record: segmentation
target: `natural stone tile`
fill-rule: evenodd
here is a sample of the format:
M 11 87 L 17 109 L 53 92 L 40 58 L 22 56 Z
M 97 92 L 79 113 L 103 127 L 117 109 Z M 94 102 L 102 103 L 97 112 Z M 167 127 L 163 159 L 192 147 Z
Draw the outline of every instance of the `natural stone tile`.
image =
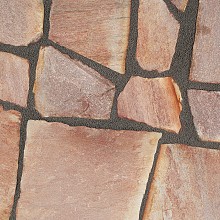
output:
M 102 0 L 85 1 L 65 0 L 53 0 L 52 4 L 50 21 L 51 21 L 49 37 L 52 40 L 82 55 L 114 70 L 120 73 L 125 73 L 125 61 L 128 42 L 130 19 L 130 12 L 131 0 L 116 1 Z
M 184 11 L 187 5 L 188 1 L 189 0 L 171 0 L 171 1 L 179 10 Z
M 44 116 L 58 116 L 91 118 L 102 119 L 109 119 L 115 91 L 114 85 L 108 80 L 103 77 L 97 72 L 78 61 L 70 59 L 67 55 L 65 55 L 51 47 L 45 47 L 47 48 L 41 49 L 38 62 L 35 88 L 34 89 L 36 105 L 37 110 Z
M 119 117 L 131 119 L 139 122 L 143 122 L 151 126 L 159 128 L 178 133 L 181 127 L 179 116 L 181 111 L 181 95 L 178 87 L 170 77 L 149 79 L 138 77 L 132 77 L 122 92 L 119 96 L 118 101 L 118 113 Z
M 0 0 L 1 7 L 0 8 L 0 31 L 1 29 L 0 36 L 0 42 L 5 44 L 9 44 L 17 46 L 22 45 L 28 45 L 29 43 L 37 41 L 42 36 L 43 30 L 43 21 L 44 13 L 43 0 L 9 0 Z
M 138 32 L 137 49 L 136 56 L 139 63 L 142 68 L 150 71 L 153 70 L 157 70 L 158 72 L 162 72 L 169 69 L 170 67 L 175 50 L 179 29 L 179 23 L 175 19 L 168 9 L 164 1 L 162 0 L 140 0 L 140 3 L 138 15 Z
M 29 64 L 27 60 L 9 53 L 1 52 L 0 53 L 0 99 L 2 100 L 11 102 L 21 106 L 26 107 L 27 105 L 27 101 L 29 86 Z
M 20 124 L 20 114 L 16 111 L 12 110 L 8 111 L 4 111 L 0 105 L 0 219 L 3 220 L 9 219 L 10 214 L 13 204 L 17 178 L 18 158 L 19 154 Z
M 143 220 L 162 220 L 166 219 L 179 220 L 191 219 L 208 220 L 215 220 L 220 219 L 220 215 L 219 208 L 220 204 L 219 200 L 220 196 L 219 184 L 220 176 L 220 151 L 218 150 L 196 148 L 183 145 L 173 144 L 175 145 L 162 145 L 159 155 L 153 180 L 146 205 L 145 214 Z
M 59 123 L 50 123 L 43 121 L 29 121 L 27 128 L 27 138 L 24 156 L 24 168 L 21 183 L 21 195 L 18 202 L 17 213 L 17 220 L 24 220 L 28 219 L 35 220 L 43 219 L 54 220 L 82 219 L 97 220 L 110 220 L 114 219 L 121 220 L 127 219 L 132 220 L 138 219 L 141 203 L 156 149 L 158 140 L 162 134 L 143 131 L 122 131 L 106 130 L 83 127 L 72 127 Z
M 220 142 L 220 92 L 210 92 L 199 90 L 189 90 L 188 93 L 189 103 L 190 105 L 194 123 L 199 136 L 202 140 L 207 141 Z
M 219 15 L 220 5 L 218 0 L 209 1 L 207 0 L 199 0 L 199 8 L 196 27 L 196 33 L 193 51 L 193 56 L 191 70 L 190 75 L 190 79 L 193 81 L 205 82 L 210 83 L 220 83 L 220 55 L 219 57 L 220 51 L 220 19 Z

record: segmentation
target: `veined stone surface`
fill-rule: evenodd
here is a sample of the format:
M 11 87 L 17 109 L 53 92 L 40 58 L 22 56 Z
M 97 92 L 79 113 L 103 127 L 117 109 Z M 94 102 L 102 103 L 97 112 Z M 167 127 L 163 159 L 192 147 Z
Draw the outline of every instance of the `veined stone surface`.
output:
M 83 127 L 72 127 L 59 123 L 50 123 L 43 121 L 29 121 L 27 129 L 27 138 L 24 156 L 24 167 L 21 185 L 21 195 L 18 202 L 17 213 L 17 220 L 42 220 L 46 219 L 51 220 L 87 219 L 92 220 L 110 220 L 114 219 L 121 220 L 137 220 L 142 199 L 145 191 L 149 173 L 151 169 L 155 152 L 157 147 L 157 143 L 162 134 L 142 131 L 124 131 L 106 130 Z
M 220 142 L 220 92 L 211 92 L 200 90 L 189 90 L 188 93 L 190 107 L 192 112 L 193 118 L 194 123 L 199 136 L 202 140 L 207 141 Z
M 220 16 L 219 18 L 220 5 L 218 0 L 214 0 L 210 1 L 206 0 L 199 0 L 199 8 L 197 20 L 195 42 L 194 42 L 192 63 L 190 75 L 190 80 L 194 81 L 212 83 L 220 83 L 220 55 L 219 57 L 220 51 Z
M 4 101 L 8 101 L 24 107 L 28 106 L 27 105 L 27 101 L 29 86 L 29 64 L 28 60 L 22 58 L 12 54 L 4 52 L 0 52 L 0 99 Z
M 43 0 L 0 0 L 0 6 L 1 4 L 0 11 L 0 43 L 15 45 L 16 46 L 27 45 L 32 42 L 36 42 L 42 36 L 43 32 L 43 27 L 44 11 Z
M 178 133 L 181 127 L 179 116 L 182 108 L 181 105 L 181 95 L 178 87 L 173 80 L 169 77 L 149 79 L 137 76 L 131 78 L 126 86 L 119 96 L 118 99 L 118 113 L 119 117 L 126 118 L 140 122 L 143 122 L 151 126 L 159 128 Z
M 160 151 L 152 184 L 146 205 L 145 212 L 143 220 L 186 220 L 184 219 L 215 220 L 220 219 L 219 206 L 220 208 L 220 190 L 219 186 L 220 174 L 220 150 L 205 149 L 175 144 L 168 144 L 166 145 L 162 145 Z
M 125 71 L 125 63 L 129 32 L 130 20 L 130 14 L 131 0 L 117 0 L 113 1 L 105 0 L 82 1 L 68 0 L 53 0 L 52 3 L 50 21 L 51 21 L 49 38 L 59 44 L 68 48 L 113 70 L 123 74 Z
M 138 33 L 137 48 L 136 57 L 139 64 L 142 68 L 150 71 L 153 70 L 157 70 L 158 72 L 162 72 L 169 69 L 170 67 L 175 50 L 180 25 L 169 11 L 164 1 L 162 0 L 140 0 L 139 10 L 138 15 Z
M 186 5 L 187 7 L 188 0 L 171 0 L 171 1 L 179 10 L 184 11 L 185 11 Z
M 38 61 L 36 79 L 34 90 L 35 96 L 36 109 L 45 117 L 53 116 L 93 118 L 98 119 L 108 119 L 110 116 L 115 90 L 114 85 L 108 80 L 103 77 L 97 72 L 78 61 L 72 59 L 67 55 L 63 54 L 52 47 L 41 48 Z
M 17 178 L 18 158 L 19 154 L 19 150 L 20 128 L 20 120 L 21 116 L 19 112 L 13 110 L 7 111 L 2 110 L 4 109 L 0 105 L 0 220 L 8 220 L 11 212 L 14 200 Z

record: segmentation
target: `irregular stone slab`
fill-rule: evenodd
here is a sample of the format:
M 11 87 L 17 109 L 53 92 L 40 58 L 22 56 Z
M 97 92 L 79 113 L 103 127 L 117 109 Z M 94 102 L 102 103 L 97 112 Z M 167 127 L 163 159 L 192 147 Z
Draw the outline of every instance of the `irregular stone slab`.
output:
M 0 53 L 0 99 L 4 101 L 8 101 L 24 107 L 28 106 L 27 105 L 27 101 L 29 86 L 29 65 L 28 60 L 22 58 L 9 53 L 1 52 Z
M 8 111 L 4 111 L 0 105 L 0 219 L 3 220 L 9 219 L 10 214 L 13 205 L 17 178 L 18 159 L 19 153 L 20 126 L 20 120 L 21 116 L 19 112 L 12 110 Z
M 162 145 L 157 163 L 156 168 L 147 203 L 143 220 L 163 220 L 168 219 L 176 220 L 185 219 L 216 220 L 220 218 L 219 208 L 220 204 L 219 200 L 220 196 L 219 184 L 220 176 L 220 151 L 218 150 L 195 148 L 183 145 L 173 144 L 175 145 Z
M 103 77 L 97 72 L 78 61 L 70 59 L 67 55 L 64 55 L 52 47 L 46 47 L 48 48 L 41 49 L 38 62 L 35 88 L 34 89 L 36 105 L 37 110 L 44 116 L 60 116 L 105 119 L 109 118 L 115 91 L 114 85 L 108 80 Z
M 196 27 L 196 33 L 193 51 L 193 55 L 190 76 L 190 80 L 195 81 L 211 83 L 220 83 L 220 55 L 219 57 L 220 51 L 220 19 L 219 15 L 220 5 L 218 0 L 209 1 L 207 0 L 199 1 L 199 8 Z
M 43 27 L 44 11 L 43 0 L 9 0 L 11 1 L 5 0 L 0 0 L 1 7 L 0 8 L 0 12 L 1 16 L 0 17 L 0 42 L 5 44 L 9 44 L 17 46 L 22 45 L 27 45 L 32 42 L 36 42 L 42 36 L 43 32 Z
M 151 71 L 152 70 L 157 70 L 158 72 L 162 72 L 169 69 L 171 64 L 172 60 L 174 54 L 180 25 L 169 11 L 166 5 L 163 0 L 140 0 L 140 3 L 138 15 L 138 33 L 137 48 L 136 57 L 138 61 L 140 66 L 144 69 Z
M 159 128 L 178 133 L 181 127 L 179 116 L 181 111 L 181 95 L 178 87 L 170 77 L 149 79 L 138 77 L 131 77 L 128 83 L 118 98 L 118 113 L 119 117 L 125 118 L 145 123 L 151 126 Z
M 17 220 L 24 220 L 29 219 L 36 220 L 40 219 L 57 220 L 79 219 L 100 220 L 110 220 L 114 219 L 121 220 L 127 219 L 132 220 L 138 219 L 139 212 L 149 173 L 151 169 L 158 140 L 162 134 L 142 131 L 138 132 L 132 131 L 122 131 L 106 130 L 83 127 L 72 127 L 59 123 L 50 123 L 42 121 L 29 121 L 27 129 L 27 138 L 24 156 L 24 167 L 21 185 L 21 196 L 18 203 L 17 214 Z
M 207 141 L 220 142 L 220 92 L 210 92 L 199 90 L 189 90 L 188 93 L 189 103 L 190 105 L 194 123 L 199 136 L 202 140 Z
M 179 10 L 184 11 L 185 11 L 186 5 L 187 7 L 188 0 L 171 0 L 171 1 Z
M 111 69 L 120 73 L 125 73 L 125 66 L 126 52 L 128 43 L 130 19 L 130 14 L 131 0 L 120 0 L 112 1 L 106 0 L 80 1 L 80 2 L 73 0 L 53 0 L 51 10 L 51 14 L 50 19 L 51 23 L 50 28 L 49 38 L 57 43 L 70 49 Z

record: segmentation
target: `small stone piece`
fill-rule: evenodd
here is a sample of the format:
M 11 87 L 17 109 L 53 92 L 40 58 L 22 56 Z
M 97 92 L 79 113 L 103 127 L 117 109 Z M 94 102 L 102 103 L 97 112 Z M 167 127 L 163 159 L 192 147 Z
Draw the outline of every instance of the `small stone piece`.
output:
M 200 90 L 189 90 L 188 92 L 189 102 L 191 109 L 195 126 L 199 136 L 202 140 L 207 141 L 220 142 L 220 92 L 211 92 Z
M 178 133 L 181 127 L 179 116 L 181 111 L 181 95 L 178 87 L 170 77 L 149 79 L 138 77 L 132 77 L 122 92 L 119 96 L 118 101 L 118 113 L 119 117 L 126 118 L 140 122 L 143 122 L 151 126 L 159 128 Z
M 43 0 L 0 0 L 0 30 L 1 30 L 0 35 L 0 42 L 5 44 L 9 44 L 17 46 L 25 45 L 25 46 L 32 42 L 36 42 L 42 36 L 43 32 L 43 27 L 44 11 Z
M 194 81 L 212 83 L 220 83 L 220 55 L 219 57 L 220 51 L 220 18 L 219 14 L 220 8 L 219 0 L 211 0 L 213 1 L 205 0 L 199 0 L 199 8 L 197 20 L 197 26 L 194 46 L 193 51 L 193 56 L 191 69 L 190 76 L 190 80 Z
M 21 183 L 21 195 L 18 202 L 17 213 L 17 220 L 37 220 L 41 219 L 54 220 L 84 219 L 93 220 L 123 220 L 127 219 L 132 220 L 137 220 L 149 173 L 151 169 L 158 141 L 161 136 L 159 133 L 147 132 L 105 130 L 83 127 L 72 127 L 59 123 L 50 123 L 43 121 L 29 121 L 27 128 L 27 138 L 24 156 L 24 168 Z
M 47 48 L 41 49 L 38 62 L 35 88 L 34 89 L 36 105 L 37 110 L 45 117 L 51 116 L 56 117 L 56 116 L 63 117 L 77 117 L 101 119 L 109 119 L 114 97 L 115 89 L 114 85 L 108 80 L 103 77 L 96 71 L 84 65 L 80 62 L 72 59 L 51 47 L 45 47 Z
M 145 212 L 143 220 L 185 220 L 189 219 L 196 220 L 196 219 L 203 220 L 216 220 L 220 219 L 219 205 L 220 191 L 219 185 L 220 175 L 220 150 L 205 149 L 176 144 L 174 145 L 162 145 L 159 155 L 152 184 L 146 205 Z
M 49 37 L 52 40 L 80 54 L 122 74 L 125 72 L 125 63 L 129 34 L 131 0 L 118 0 L 114 1 L 104 0 L 83 1 L 69 0 L 53 0 L 52 2 L 50 22 L 51 21 Z
M 4 109 L 0 105 L 0 219 L 3 220 L 9 219 L 10 213 L 13 205 L 16 186 L 17 178 L 18 159 L 19 153 L 20 126 L 20 120 L 21 116 L 19 112 L 13 110 L 7 111 L 2 110 Z
M 171 1 L 179 10 L 184 11 L 185 11 L 186 5 L 187 7 L 188 0 L 171 0 Z
M 180 25 L 169 11 L 164 1 L 162 0 L 140 0 L 140 3 L 138 15 L 138 30 L 137 51 L 136 56 L 139 63 L 142 68 L 150 71 L 153 70 L 157 70 L 158 72 L 162 72 L 169 69 L 171 64 L 174 53 L 178 35 Z
M 28 60 L 22 58 L 15 55 L 3 52 L 0 52 L 0 99 L 4 101 L 8 101 L 24 107 L 28 106 L 27 105 L 27 101 L 29 86 L 29 65 Z

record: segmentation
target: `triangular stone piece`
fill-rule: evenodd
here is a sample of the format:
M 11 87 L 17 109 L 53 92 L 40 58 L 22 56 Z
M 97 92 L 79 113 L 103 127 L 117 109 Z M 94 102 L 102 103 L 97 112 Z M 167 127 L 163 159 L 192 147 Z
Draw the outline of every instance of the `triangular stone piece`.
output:
M 34 89 L 36 108 L 44 117 L 77 117 L 101 119 L 106 119 L 110 117 L 111 110 L 115 91 L 114 85 L 94 70 L 86 66 L 80 62 L 72 59 L 68 56 L 63 54 L 52 47 L 41 48 L 37 66 L 36 80 Z

